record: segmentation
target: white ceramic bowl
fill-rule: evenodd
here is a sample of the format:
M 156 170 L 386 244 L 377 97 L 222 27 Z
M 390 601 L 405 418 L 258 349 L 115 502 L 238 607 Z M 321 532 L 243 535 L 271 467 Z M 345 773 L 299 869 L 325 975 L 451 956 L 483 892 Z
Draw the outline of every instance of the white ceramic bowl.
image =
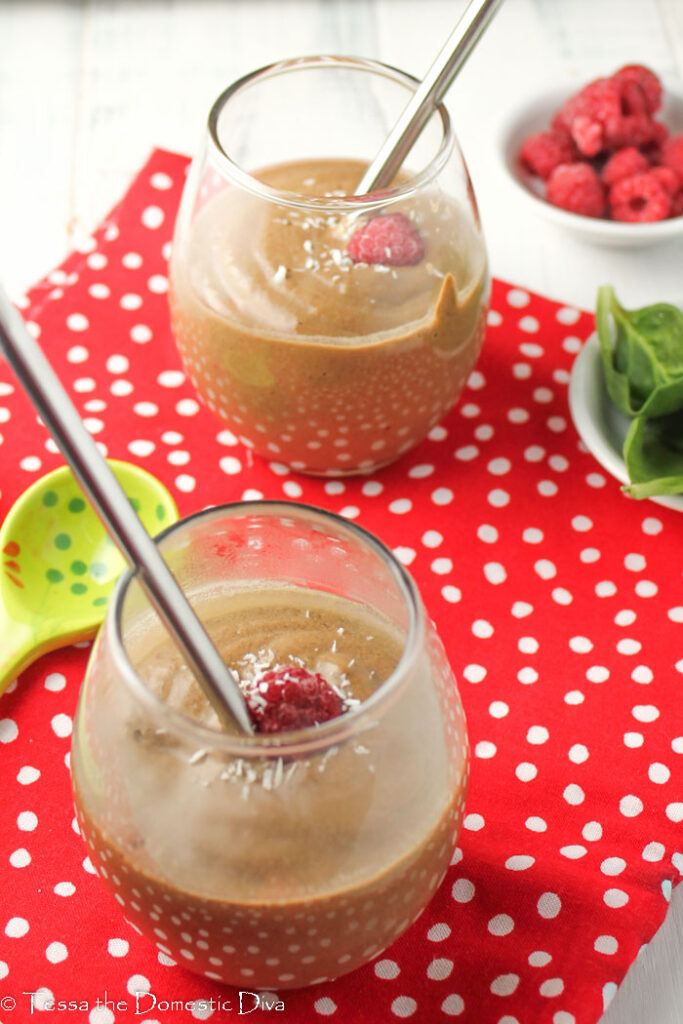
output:
M 523 168 L 519 160 L 520 147 L 527 136 L 549 128 L 552 117 L 576 88 L 559 90 L 528 99 L 509 112 L 500 129 L 498 147 L 505 174 L 518 197 L 528 205 L 529 211 L 540 215 L 588 242 L 618 247 L 631 247 L 646 246 L 667 240 L 683 237 L 683 216 L 652 223 L 627 223 L 583 216 L 566 211 L 547 202 L 543 196 L 544 184 L 535 176 Z M 663 110 L 656 116 L 669 127 L 671 134 L 683 133 L 683 89 L 665 83 Z
M 569 405 L 573 422 L 585 446 L 609 474 L 625 485 L 630 481 L 622 455 L 623 445 L 630 421 L 618 411 L 611 402 L 606 389 L 597 335 L 593 334 L 586 342 L 576 357 L 572 367 L 569 386 Z M 655 496 L 650 499 L 657 504 L 683 512 L 683 494 Z

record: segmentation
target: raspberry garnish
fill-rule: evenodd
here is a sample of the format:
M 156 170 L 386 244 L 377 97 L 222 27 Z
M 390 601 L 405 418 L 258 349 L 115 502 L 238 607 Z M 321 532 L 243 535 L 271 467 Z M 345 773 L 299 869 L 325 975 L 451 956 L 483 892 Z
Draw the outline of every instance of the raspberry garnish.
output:
M 576 163 L 559 165 L 550 176 L 547 186 L 547 198 L 549 202 L 568 211 L 590 217 L 601 217 L 605 211 L 605 189 L 595 170 L 586 163 L 578 162 Z
M 652 222 L 666 219 L 671 213 L 671 196 L 653 172 L 649 171 L 622 179 L 612 186 L 609 193 L 609 200 L 613 219 L 628 222 Z
M 375 216 L 353 234 L 346 247 L 346 251 L 354 263 L 382 264 L 394 266 L 414 265 L 420 261 L 424 254 L 424 247 L 421 237 L 409 219 L 402 213 Z
M 602 179 L 606 186 L 610 186 L 622 179 L 648 170 L 650 165 L 648 159 L 636 147 L 631 146 L 618 149 L 609 159 L 604 166 L 602 172 Z
M 321 675 L 298 666 L 284 665 L 268 671 L 259 678 L 246 697 L 253 724 L 258 732 L 268 734 L 278 733 L 317 725 L 342 714 L 346 710 L 342 698 Z
M 534 173 L 546 180 L 558 164 L 574 162 L 576 155 L 576 149 L 571 137 L 566 131 L 551 130 L 536 133 L 528 137 L 522 145 L 520 152 L 520 160 Z

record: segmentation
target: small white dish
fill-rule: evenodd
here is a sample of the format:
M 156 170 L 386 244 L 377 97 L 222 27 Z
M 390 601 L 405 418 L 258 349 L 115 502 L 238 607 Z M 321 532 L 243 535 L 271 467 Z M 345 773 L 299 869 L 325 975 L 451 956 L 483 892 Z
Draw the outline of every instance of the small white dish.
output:
M 609 398 L 605 384 L 597 334 L 592 334 L 574 360 L 570 376 L 569 389 L 569 407 L 574 424 L 585 446 L 609 474 L 625 485 L 630 482 L 622 455 L 623 445 L 630 421 L 616 409 Z M 655 496 L 649 499 L 657 504 L 683 512 L 683 494 Z
M 524 140 L 531 134 L 548 129 L 553 116 L 572 92 L 571 87 L 526 99 L 509 114 L 499 129 L 498 146 L 504 173 L 517 194 L 528 206 L 529 212 L 540 215 L 586 241 L 604 245 L 627 248 L 647 246 L 683 237 L 683 216 L 652 223 L 627 223 L 583 216 L 566 211 L 547 202 L 543 196 L 544 182 L 523 168 L 519 160 L 519 151 Z M 656 117 L 668 126 L 671 134 L 683 133 L 683 90 L 665 83 L 663 108 Z

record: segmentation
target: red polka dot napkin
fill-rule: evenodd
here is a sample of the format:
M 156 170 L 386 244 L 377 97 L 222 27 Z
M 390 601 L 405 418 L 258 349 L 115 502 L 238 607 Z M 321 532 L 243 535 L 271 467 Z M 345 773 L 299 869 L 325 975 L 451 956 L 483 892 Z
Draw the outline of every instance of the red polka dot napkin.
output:
M 683 866 L 683 725 L 680 712 L 683 542 L 679 512 L 627 498 L 580 444 L 568 414 L 567 385 L 571 360 L 593 328 L 593 317 L 496 281 L 484 351 L 457 409 L 403 460 L 369 478 L 312 480 L 254 456 L 198 402 L 183 373 L 170 335 L 166 302 L 166 259 L 187 163 L 180 155 L 154 152 L 125 197 L 85 246 L 31 290 L 23 311 L 92 432 L 109 456 L 137 462 L 163 479 L 186 514 L 212 503 L 260 497 L 308 501 L 355 520 L 382 538 L 413 573 L 448 650 L 466 706 L 473 754 L 472 779 L 464 830 L 446 880 L 427 910 L 400 940 L 363 969 L 339 981 L 281 995 L 284 1011 L 242 998 L 252 1020 L 384 1022 L 411 1018 L 422 1023 L 453 1020 L 476 1024 L 595 1024 L 632 960 L 660 923 Z M 188 972 L 132 929 L 94 872 L 74 822 L 68 765 L 70 727 L 89 650 L 81 646 L 50 654 L 29 668 L 0 701 L 3 789 L 0 823 L 0 1022 L 28 1021 L 32 1010 L 62 1008 L 61 1020 L 107 1024 L 239 1019 L 239 993 Z M 0 365 L 1 515 L 28 484 L 63 461 L 7 367 Z

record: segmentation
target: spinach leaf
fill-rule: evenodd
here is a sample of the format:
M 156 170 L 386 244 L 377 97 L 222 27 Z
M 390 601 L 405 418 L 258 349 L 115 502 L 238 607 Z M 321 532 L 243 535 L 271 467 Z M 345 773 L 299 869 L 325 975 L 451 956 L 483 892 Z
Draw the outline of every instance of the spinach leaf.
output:
M 683 493 L 683 312 L 670 304 L 659 303 L 629 312 L 619 304 L 611 286 L 603 286 L 598 293 L 596 324 L 606 387 L 610 398 L 618 410 L 632 419 L 624 444 L 623 453 L 630 484 L 623 489 L 638 499 L 660 494 Z
M 624 458 L 631 483 L 623 489 L 636 498 L 645 498 L 654 495 L 683 493 L 683 409 L 672 415 L 655 419 L 647 419 L 641 415 L 632 421 L 624 443 Z
M 633 311 L 627 311 L 620 306 L 610 285 L 599 288 L 596 323 L 607 389 L 613 404 L 627 416 L 663 417 L 683 408 L 683 312 L 670 304 L 659 303 Z

